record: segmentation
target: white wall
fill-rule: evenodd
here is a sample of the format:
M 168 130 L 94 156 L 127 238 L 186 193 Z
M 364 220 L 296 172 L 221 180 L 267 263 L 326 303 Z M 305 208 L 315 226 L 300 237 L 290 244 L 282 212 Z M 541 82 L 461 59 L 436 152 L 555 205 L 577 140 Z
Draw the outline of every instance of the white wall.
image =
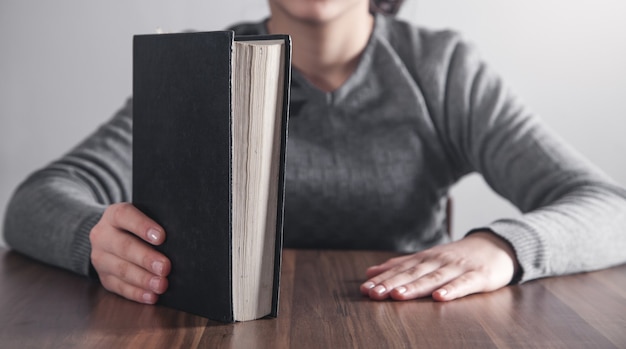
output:
M 93 2 L 74 0 L 39 1 L 29 0 L 0 0 L 0 222 L 12 190 L 27 174 L 62 154 L 111 115 L 131 92 L 131 38 L 133 34 L 153 32 L 158 27 L 171 32 L 187 29 L 216 30 L 242 19 L 260 19 L 268 14 L 265 0 L 193 1 L 138 0 L 134 1 Z M 626 185 L 626 162 L 621 160 L 621 152 L 626 150 L 626 138 L 618 137 L 626 128 L 626 23 L 623 19 L 626 7 L 622 0 L 540 0 L 509 2 L 490 0 L 408 0 L 400 16 L 431 27 L 458 29 L 477 45 L 485 58 L 497 69 L 524 99 L 569 141 L 621 183 Z M 517 214 L 509 205 L 489 192 L 478 176 L 471 176 L 456 187 L 453 193 L 455 203 L 454 228 L 457 235 L 476 225 L 484 224 L 499 216 Z

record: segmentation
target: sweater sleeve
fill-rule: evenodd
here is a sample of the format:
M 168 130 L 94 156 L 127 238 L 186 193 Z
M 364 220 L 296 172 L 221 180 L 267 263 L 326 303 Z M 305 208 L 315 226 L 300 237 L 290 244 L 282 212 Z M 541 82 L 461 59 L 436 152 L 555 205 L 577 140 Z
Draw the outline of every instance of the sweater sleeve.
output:
M 506 240 L 513 246 L 522 269 L 521 282 L 537 278 L 599 269 L 626 262 L 626 191 L 562 140 L 531 112 L 522 103 L 487 65 L 479 59 L 470 45 L 459 42 L 452 52 L 447 72 L 443 119 L 440 125 L 446 128 L 445 132 L 451 153 L 464 172 L 475 171 L 481 173 L 491 188 L 522 210 L 522 217 L 498 220 L 485 227 Z
M 5 240 L 11 248 L 46 263 L 70 270 L 87 276 L 90 268 L 90 251 L 89 232 L 98 221 L 107 206 L 116 202 L 129 201 L 131 193 L 132 127 L 132 103 L 130 99 L 117 114 L 76 147 L 64 156 L 32 174 L 17 188 L 8 204 L 4 225 Z

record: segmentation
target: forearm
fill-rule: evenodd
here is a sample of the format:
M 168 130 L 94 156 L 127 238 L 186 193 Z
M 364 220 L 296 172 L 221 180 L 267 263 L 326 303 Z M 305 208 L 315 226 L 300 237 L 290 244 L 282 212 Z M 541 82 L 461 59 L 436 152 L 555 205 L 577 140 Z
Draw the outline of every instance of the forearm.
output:
M 102 214 L 104 206 L 96 204 L 94 199 L 82 188 L 74 182 L 52 173 L 47 169 L 36 173 L 27 180 L 15 193 L 8 206 L 4 228 L 5 239 L 10 247 L 35 259 L 84 275 L 88 274 L 90 253 L 89 232 L 96 223 Z
M 6 241 L 11 247 L 36 259 L 83 274 L 88 274 L 90 253 L 89 232 L 99 219 L 107 206 L 117 202 L 130 201 L 131 184 L 132 104 L 130 102 L 111 119 L 66 155 L 30 176 L 17 189 L 8 205 L 4 226 L 4 233 Z
M 573 191 L 547 206 L 539 208 L 514 219 L 502 219 L 491 224 L 488 228 L 509 242 L 513 246 L 522 271 L 520 282 L 538 278 L 599 269 L 616 265 L 626 262 L 626 202 L 621 189 L 603 185 L 597 185 L 589 187 L 583 187 Z

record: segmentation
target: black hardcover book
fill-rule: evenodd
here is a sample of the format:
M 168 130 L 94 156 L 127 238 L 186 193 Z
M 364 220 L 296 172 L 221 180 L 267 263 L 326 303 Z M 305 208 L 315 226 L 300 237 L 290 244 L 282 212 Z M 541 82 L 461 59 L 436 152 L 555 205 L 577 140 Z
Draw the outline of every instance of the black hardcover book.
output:
M 133 44 L 133 203 L 146 214 L 162 225 L 166 232 L 166 241 L 157 248 L 172 261 L 168 290 L 158 299 L 160 304 L 223 322 L 244 321 L 277 314 L 280 269 L 282 246 L 284 179 L 291 64 L 291 42 L 287 35 L 236 37 L 232 31 L 136 35 Z

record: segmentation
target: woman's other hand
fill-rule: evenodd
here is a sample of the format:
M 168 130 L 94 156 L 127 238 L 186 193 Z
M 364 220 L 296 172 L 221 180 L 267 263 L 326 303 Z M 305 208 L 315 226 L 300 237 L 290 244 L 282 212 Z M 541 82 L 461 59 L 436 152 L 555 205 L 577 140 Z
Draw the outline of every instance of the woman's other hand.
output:
M 414 254 L 393 258 L 380 265 L 373 266 L 367 269 L 366 275 L 369 280 L 362 284 L 360 288 L 362 293 L 376 300 L 391 298 L 395 300 L 408 300 L 432 295 L 433 299 L 440 301 L 450 301 L 471 294 L 496 290 L 509 284 L 519 267 L 512 247 L 504 240 L 492 233 L 486 231 L 473 233 L 458 241 L 434 247 Z

